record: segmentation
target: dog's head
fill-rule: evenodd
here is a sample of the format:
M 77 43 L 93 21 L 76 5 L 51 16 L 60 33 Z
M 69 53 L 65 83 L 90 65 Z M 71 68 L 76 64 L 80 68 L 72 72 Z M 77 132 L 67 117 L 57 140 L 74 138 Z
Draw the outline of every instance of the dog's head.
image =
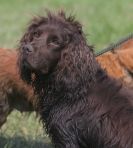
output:
M 38 17 L 33 19 L 27 29 L 26 33 L 25 33 L 20 41 L 19 52 L 19 63 L 20 71 L 22 79 L 28 82 L 28 83 L 31 82 L 32 77 L 32 73 L 36 73 L 49 74 L 54 68 L 58 62 L 61 56 L 62 51 L 66 49 L 72 42 L 76 41 L 77 36 L 82 34 L 82 28 L 80 24 L 76 21 L 74 21 L 73 17 L 66 17 L 65 13 L 61 11 L 56 15 L 52 14 L 49 12 L 47 13 L 47 17 Z

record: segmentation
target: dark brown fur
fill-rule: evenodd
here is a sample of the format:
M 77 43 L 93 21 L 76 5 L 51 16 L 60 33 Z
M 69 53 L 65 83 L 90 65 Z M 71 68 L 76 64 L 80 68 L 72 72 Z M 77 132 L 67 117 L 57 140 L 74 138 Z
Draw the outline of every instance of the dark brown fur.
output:
M 100 66 L 95 59 L 93 52 L 92 47 L 87 45 L 86 40 L 82 31 L 81 25 L 71 17 L 67 18 L 62 11 L 58 15 L 54 15 L 49 12 L 47 17 L 39 17 L 33 20 L 21 40 L 20 45 L 19 59 L 18 61 L 21 78 L 28 83 L 32 85 L 38 95 L 39 93 L 38 110 L 41 116 L 41 119 L 45 126 L 56 148 L 133 148 L 133 107 L 130 101 L 133 97 L 133 93 L 131 92 L 115 80 L 109 77 Z

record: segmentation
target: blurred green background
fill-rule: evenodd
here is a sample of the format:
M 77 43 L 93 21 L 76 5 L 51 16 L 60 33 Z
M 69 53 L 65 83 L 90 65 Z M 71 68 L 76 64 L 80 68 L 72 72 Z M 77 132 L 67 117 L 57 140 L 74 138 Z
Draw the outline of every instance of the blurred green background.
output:
M 82 23 L 84 31 L 87 36 L 87 39 L 90 44 L 93 44 L 96 50 L 99 50 L 107 46 L 111 43 L 116 41 L 123 37 L 127 36 L 129 33 L 133 32 L 133 1 L 131 0 L 71 0 L 0 0 L 0 47 L 6 48 L 10 48 L 12 49 L 17 48 L 18 43 L 29 21 L 33 16 L 37 15 L 41 15 L 45 14 L 45 8 L 55 11 L 59 9 L 63 9 L 66 10 L 67 14 L 74 14 L 78 20 Z M 7 122 L 2 128 L 0 132 L 0 148 L 41 148 L 43 147 L 50 148 L 48 136 L 43 132 L 41 123 L 38 122 L 40 121 L 36 118 L 35 113 L 29 114 L 22 114 L 16 111 L 14 111 L 9 117 Z

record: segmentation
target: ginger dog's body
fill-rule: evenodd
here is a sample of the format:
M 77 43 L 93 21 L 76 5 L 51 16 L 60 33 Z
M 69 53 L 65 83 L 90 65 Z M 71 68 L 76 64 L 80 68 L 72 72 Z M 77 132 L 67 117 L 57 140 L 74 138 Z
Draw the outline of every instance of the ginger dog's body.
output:
M 124 43 L 117 49 L 115 49 L 106 53 L 102 54 L 102 55 L 97 57 L 98 62 L 100 63 L 103 68 L 107 71 L 109 75 L 115 78 L 119 79 L 130 87 L 133 87 L 133 39 L 130 39 Z
M 33 92 L 31 88 L 23 83 L 20 79 L 18 74 L 17 67 L 17 55 L 16 51 L 9 50 L 5 49 L 0 49 L 0 126 L 5 122 L 9 113 L 14 109 L 16 109 L 22 112 L 25 111 L 33 111 L 32 102 L 31 104 L 33 97 Z

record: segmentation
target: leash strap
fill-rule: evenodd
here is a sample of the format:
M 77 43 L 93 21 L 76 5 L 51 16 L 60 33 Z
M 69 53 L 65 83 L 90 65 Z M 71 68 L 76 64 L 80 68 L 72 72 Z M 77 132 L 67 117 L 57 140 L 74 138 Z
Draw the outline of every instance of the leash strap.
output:
M 116 48 L 117 48 L 123 43 L 131 39 L 133 39 L 133 33 L 132 33 L 126 37 L 119 40 L 118 42 L 110 44 L 109 46 L 105 48 L 100 51 L 95 53 L 96 57 L 101 55 Z

